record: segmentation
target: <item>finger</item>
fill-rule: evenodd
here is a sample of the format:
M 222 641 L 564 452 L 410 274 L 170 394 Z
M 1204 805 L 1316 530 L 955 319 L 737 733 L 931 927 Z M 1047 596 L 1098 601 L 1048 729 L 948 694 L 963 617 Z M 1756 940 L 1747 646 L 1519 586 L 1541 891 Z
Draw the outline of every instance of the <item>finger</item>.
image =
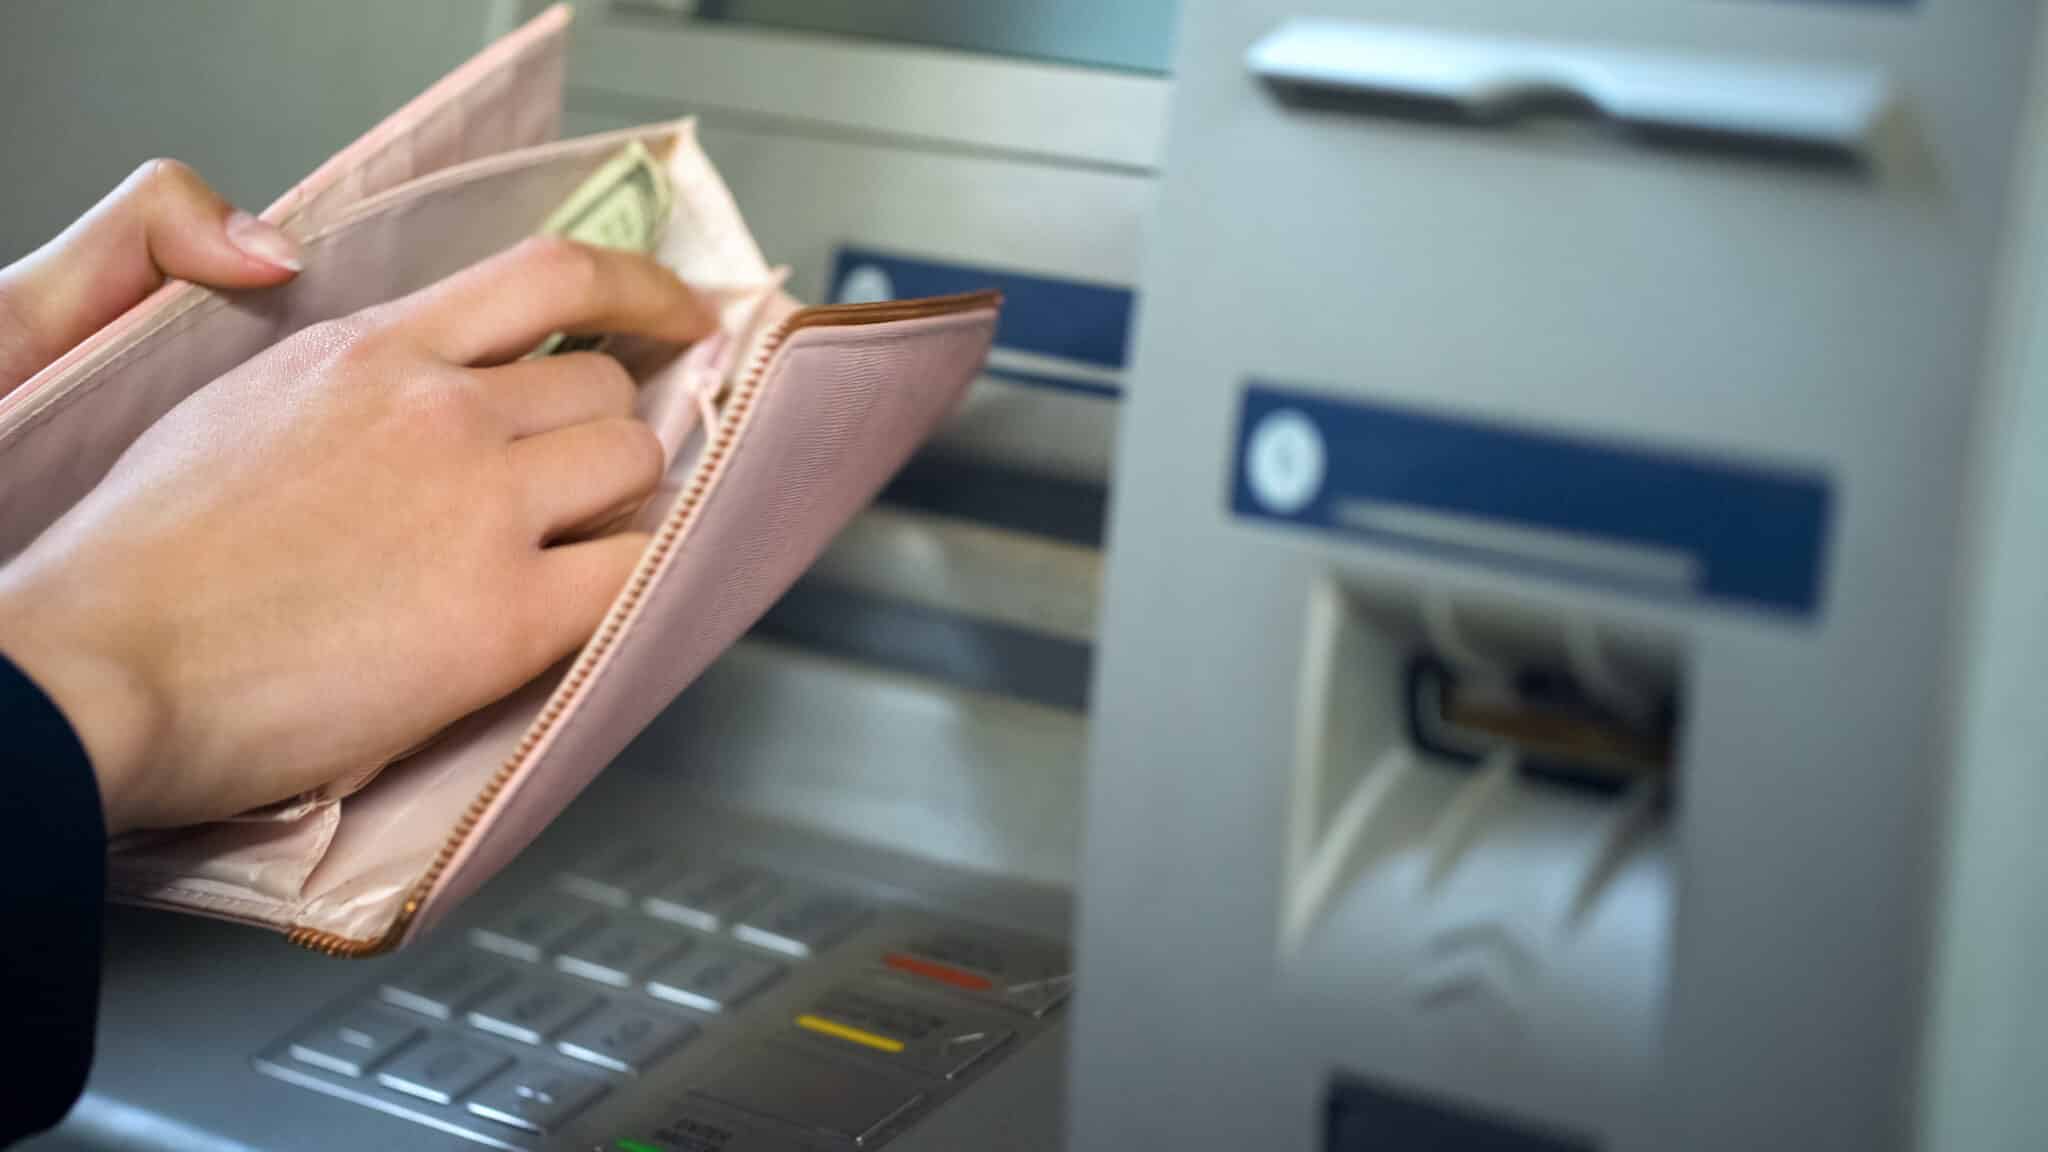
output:
M 613 357 L 599 353 L 574 353 L 535 360 L 523 360 L 481 370 L 488 402 L 506 416 L 513 439 L 526 437 L 603 419 L 631 416 L 638 391 L 633 379 Z
M 132 307 L 169 278 L 185 279 L 212 287 L 245 288 L 272 285 L 293 277 L 301 265 L 298 246 L 274 227 L 232 207 L 189 168 L 172 160 L 147 162 L 60 235 L 0 275 L 0 288 L 45 363 Z
M 637 420 L 613 418 L 579 424 L 515 441 L 509 447 L 514 467 L 534 517 L 536 534 L 549 542 L 608 521 L 642 502 L 658 483 L 665 466 L 661 446 L 649 426 Z
M 635 253 L 585 246 L 551 236 L 531 240 L 456 274 L 403 301 L 396 310 L 399 326 L 449 362 L 466 364 L 502 362 L 525 353 L 553 333 L 631 333 L 678 344 L 696 339 L 715 329 L 715 315 L 677 277 L 652 259 Z
M 648 533 L 630 532 L 549 548 L 541 556 L 540 575 L 534 586 L 544 606 L 533 629 L 535 642 L 541 649 L 533 670 L 545 668 L 582 646 L 600 626 L 609 607 L 632 574 L 651 539 Z

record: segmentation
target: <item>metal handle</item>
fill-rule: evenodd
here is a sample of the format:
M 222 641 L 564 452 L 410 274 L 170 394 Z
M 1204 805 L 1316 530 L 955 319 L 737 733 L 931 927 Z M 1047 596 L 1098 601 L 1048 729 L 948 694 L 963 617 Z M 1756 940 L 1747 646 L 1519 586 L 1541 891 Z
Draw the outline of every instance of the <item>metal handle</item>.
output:
M 1681 55 L 1436 32 L 1355 22 L 1291 20 L 1258 41 L 1248 53 L 1247 67 L 1263 80 L 1289 87 L 1448 106 L 1473 117 L 1512 117 L 1527 108 L 1579 104 L 1618 124 L 1811 147 L 1852 154 L 1866 153 L 1891 98 L 1888 80 L 1877 70 Z

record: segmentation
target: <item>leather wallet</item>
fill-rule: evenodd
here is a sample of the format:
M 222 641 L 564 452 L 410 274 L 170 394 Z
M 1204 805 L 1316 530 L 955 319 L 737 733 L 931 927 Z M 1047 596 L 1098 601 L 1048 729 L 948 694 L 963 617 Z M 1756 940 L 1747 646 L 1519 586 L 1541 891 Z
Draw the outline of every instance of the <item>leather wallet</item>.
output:
M 125 837 L 113 846 L 109 872 L 114 898 L 269 926 L 318 951 L 361 956 L 396 948 L 436 921 L 516 855 L 674 698 L 767 609 L 933 431 L 981 369 L 1000 307 L 994 294 L 805 308 L 782 290 L 783 271 L 767 264 L 687 121 L 557 142 L 569 11 L 559 5 L 488 48 L 323 165 L 262 214 L 305 245 L 305 272 L 276 290 L 228 295 L 171 283 L 0 401 L 0 559 L 15 554 L 94 486 L 133 439 L 187 395 L 295 330 L 400 296 L 520 241 L 628 140 L 638 139 L 666 164 L 674 207 L 657 256 L 718 305 L 721 330 L 677 353 L 620 356 L 640 381 L 640 411 L 654 426 L 670 459 L 663 485 L 639 515 L 652 540 L 595 634 L 571 660 L 392 763 L 373 765 L 327 789 L 219 823 Z

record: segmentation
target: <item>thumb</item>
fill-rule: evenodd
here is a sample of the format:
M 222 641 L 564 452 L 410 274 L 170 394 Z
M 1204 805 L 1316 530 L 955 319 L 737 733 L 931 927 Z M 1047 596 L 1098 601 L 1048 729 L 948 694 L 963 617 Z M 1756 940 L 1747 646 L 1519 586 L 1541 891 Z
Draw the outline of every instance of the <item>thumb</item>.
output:
M 174 160 L 146 162 L 66 231 L 0 275 L 0 294 L 45 359 L 56 356 L 133 306 L 171 277 L 218 288 L 252 288 L 273 285 L 293 277 L 300 268 L 300 247 L 279 229 L 231 206 L 187 166 Z

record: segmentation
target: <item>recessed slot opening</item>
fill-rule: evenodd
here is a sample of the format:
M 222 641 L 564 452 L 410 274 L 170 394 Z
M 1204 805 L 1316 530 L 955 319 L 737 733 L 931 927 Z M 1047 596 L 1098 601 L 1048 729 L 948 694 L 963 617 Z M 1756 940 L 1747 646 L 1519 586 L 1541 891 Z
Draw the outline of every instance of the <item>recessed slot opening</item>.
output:
M 1407 854 L 1426 860 L 1416 882 L 1434 886 L 1498 821 L 1508 821 L 1537 794 L 1579 797 L 1572 810 L 1585 813 L 1582 847 L 1567 854 L 1574 894 L 1568 906 L 1581 912 L 1598 902 L 1601 888 L 1650 828 L 1668 821 L 1676 793 L 1685 689 L 1684 644 L 1674 631 L 1529 599 L 1388 584 L 1372 585 L 1331 578 L 1316 586 L 1309 606 L 1300 706 L 1282 939 L 1298 944 L 1330 902 L 1376 862 Z

